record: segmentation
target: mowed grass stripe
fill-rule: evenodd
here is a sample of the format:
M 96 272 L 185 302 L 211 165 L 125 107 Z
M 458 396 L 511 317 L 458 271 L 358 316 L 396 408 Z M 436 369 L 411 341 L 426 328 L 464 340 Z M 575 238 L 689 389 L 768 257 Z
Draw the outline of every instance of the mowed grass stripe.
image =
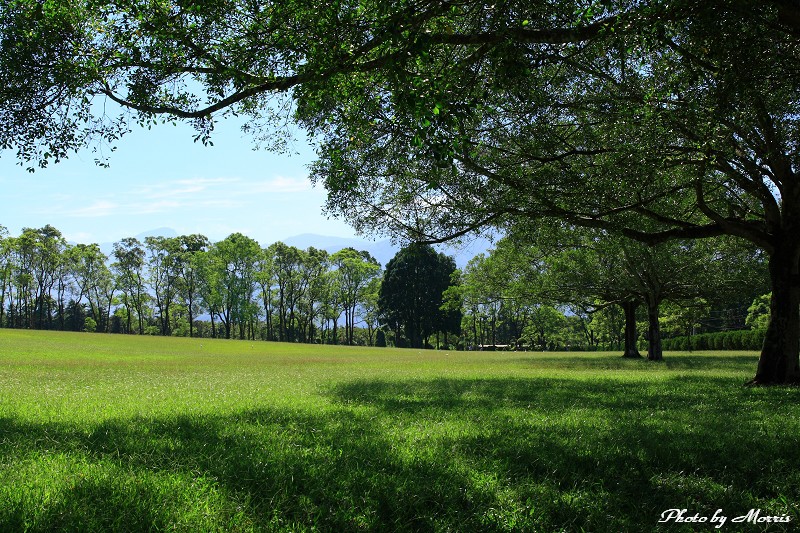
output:
M 797 523 L 800 488 L 800 392 L 793 388 L 756 389 L 741 387 L 755 370 L 756 353 L 668 354 L 665 364 L 623 360 L 617 354 L 465 353 L 234 341 L 0 330 L 0 530 L 362 531 L 696 531 L 696 525 L 658 524 L 662 510 L 681 507 L 710 516 L 719 508 L 732 517 L 760 507 L 764 513 L 789 514 L 795 523 L 771 526 L 773 531 L 789 530 Z M 739 525 L 743 531 L 761 531 L 765 525 Z

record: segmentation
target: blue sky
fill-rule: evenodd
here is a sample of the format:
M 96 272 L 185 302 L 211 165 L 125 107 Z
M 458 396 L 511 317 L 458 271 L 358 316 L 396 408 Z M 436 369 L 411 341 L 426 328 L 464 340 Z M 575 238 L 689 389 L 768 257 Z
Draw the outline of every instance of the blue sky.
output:
M 238 230 L 265 245 L 303 233 L 348 237 L 354 236 L 354 231 L 344 223 L 321 215 L 326 192 L 321 187 L 313 188 L 307 178 L 307 165 L 314 160 L 313 150 L 303 138 L 292 144 L 297 155 L 276 154 L 263 150 L 254 151 L 252 139 L 242 133 L 235 122 L 217 123 L 213 138 L 214 147 L 193 142 L 194 130 L 188 125 L 159 125 L 150 130 L 136 130 L 124 137 L 110 158 L 111 168 L 100 168 L 94 164 L 94 154 L 87 150 L 55 165 L 30 173 L 18 165 L 13 152 L 1 152 L 0 158 L 0 225 L 6 226 L 12 235 L 18 235 L 22 227 L 41 227 L 49 223 L 59 229 L 70 242 L 111 242 L 157 228 L 168 227 L 180 233 L 202 233 L 215 242 Z

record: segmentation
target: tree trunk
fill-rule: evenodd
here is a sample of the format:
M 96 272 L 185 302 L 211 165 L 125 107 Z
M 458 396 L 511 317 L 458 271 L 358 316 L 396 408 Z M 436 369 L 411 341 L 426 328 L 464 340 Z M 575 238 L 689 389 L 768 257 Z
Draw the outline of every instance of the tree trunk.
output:
M 127 332 L 125 333 L 131 333 L 132 329 L 132 311 L 131 306 L 127 304 L 126 302 L 125 307 L 127 314 Z M 127 298 L 126 301 L 127 303 Z
M 193 333 L 194 329 L 193 324 L 194 320 L 193 311 L 193 300 L 190 294 L 188 300 L 188 304 L 189 326 L 189 336 L 191 339 L 194 335 Z
M 638 306 L 637 302 L 632 300 L 621 303 L 625 316 L 624 352 L 622 357 L 627 358 L 641 358 L 642 356 L 638 350 L 637 345 L 636 310 Z
M 477 349 L 477 345 L 480 344 L 478 338 L 477 318 L 476 320 L 477 313 L 477 309 L 473 309 L 472 313 L 473 337 L 473 349 Z
M 144 334 L 144 316 L 143 309 L 142 296 L 143 295 L 139 294 L 136 307 L 138 318 L 138 324 L 139 334 L 142 335 Z
M 763 385 L 800 383 L 800 361 L 799 357 L 800 347 L 800 284 L 798 284 L 798 252 L 787 246 L 788 250 L 779 247 L 769 258 L 769 272 L 771 280 L 772 292 L 770 305 L 771 317 L 765 336 L 756 375 L 748 384 Z
M 408 327 L 409 331 L 407 331 L 412 348 L 422 348 L 422 340 L 418 325 L 414 319 L 409 322 Z
M 271 311 L 271 307 L 270 303 L 271 297 L 271 291 L 267 290 L 263 284 L 262 287 L 262 301 L 265 311 L 265 320 L 266 332 L 267 340 L 272 340 L 272 332 Z
M 663 355 L 659 321 L 659 302 L 653 299 L 648 301 L 648 355 L 647 359 L 651 361 L 659 361 L 663 360 Z

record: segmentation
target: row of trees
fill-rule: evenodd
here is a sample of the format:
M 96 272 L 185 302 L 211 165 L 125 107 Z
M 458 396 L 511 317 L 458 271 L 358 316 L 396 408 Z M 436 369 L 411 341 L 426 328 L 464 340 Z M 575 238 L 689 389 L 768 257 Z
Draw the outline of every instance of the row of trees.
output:
M 457 286 L 452 288 L 449 296 L 464 308 L 463 330 L 467 343 L 473 345 L 522 344 L 540 349 L 567 348 L 597 349 L 601 347 L 623 350 L 625 357 L 640 357 L 638 328 L 644 328 L 648 359 L 662 359 L 662 327 L 668 336 L 688 336 L 697 333 L 766 326 L 768 311 L 763 295 L 768 289 L 765 258 L 762 252 L 737 240 L 721 238 L 698 241 L 671 241 L 652 247 L 603 232 L 563 224 L 520 227 L 499 241 L 488 256 L 480 255 L 468 263 Z M 753 300 L 760 304 L 750 311 L 752 325 L 745 322 Z
M 110 331 L 146 334 L 257 338 L 295 342 L 355 343 L 356 324 L 364 323 L 371 339 L 377 323 L 377 305 L 381 267 L 368 253 L 347 248 L 332 254 L 312 247 L 304 251 L 279 242 L 263 248 L 252 239 L 237 232 L 214 244 L 202 235 L 185 235 L 177 237 L 126 238 L 114 244 L 111 257 L 107 257 L 96 244 L 68 244 L 57 229 L 49 225 L 39 229 L 25 228 L 16 238 L 0 227 L 0 327 Z
M 262 249 L 257 242 L 237 232 L 214 244 L 203 236 L 125 238 L 113 245 L 111 257 L 106 257 L 96 245 L 69 245 L 56 228 L 23 229 L 20 237 L 0 230 L 0 326 L 289 341 L 475 348 L 483 346 L 523 346 L 541 350 L 606 348 L 624 350 L 625 357 L 640 357 L 638 327 L 645 329 L 649 359 L 662 359 L 661 328 L 666 325 L 670 337 L 753 326 L 764 329 L 768 318 L 768 296 L 759 296 L 751 307 L 747 325 L 744 319 L 749 304 L 767 289 L 764 255 L 736 241 L 675 241 L 654 247 L 572 226 L 531 226 L 503 237 L 489 254 L 475 256 L 462 272 L 452 259 L 429 246 L 414 244 L 401 249 L 381 273 L 380 265 L 366 252 L 346 248 L 332 254 L 313 248 L 301 250 L 279 242 Z M 735 316 L 722 316 L 715 324 L 708 319 L 724 310 L 736 310 Z

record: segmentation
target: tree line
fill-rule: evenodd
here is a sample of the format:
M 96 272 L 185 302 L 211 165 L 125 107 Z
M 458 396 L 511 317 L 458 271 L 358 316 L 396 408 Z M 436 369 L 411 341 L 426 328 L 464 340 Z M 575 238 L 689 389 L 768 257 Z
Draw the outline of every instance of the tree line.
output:
M 356 324 L 363 324 L 371 342 L 377 323 L 377 303 L 381 267 L 368 252 L 347 248 L 332 254 L 312 247 L 303 250 L 278 242 L 263 248 L 254 240 L 237 232 L 214 244 L 201 234 L 166 237 L 126 238 L 114 243 L 112 255 L 106 256 L 97 244 L 69 244 L 57 229 L 49 225 L 41 228 L 24 228 L 18 237 L 9 236 L 5 228 L 0 227 L 0 327 L 276 340 L 291 342 L 355 343 Z
M 627 357 L 640 357 L 639 349 L 647 349 L 648 359 L 662 359 L 662 336 L 687 339 L 666 343 L 669 348 L 692 348 L 692 335 L 754 327 L 762 333 L 728 338 L 724 345 L 747 347 L 762 341 L 769 314 L 765 260 L 758 250 L 735 240 L 673 241 L 654 247 L 580 227 L 539 225 L 509 232 L 487 253 L 476 256 L 461 271 L 452 259 L 427 245 L 412 244 L 402 248 L 384 269 L 368 252 L 346 248 L 331 254 L 313 247 L 303 250 L 278 242 L 263 248 L 255 241 L 237 232 L 214 244 L 198 234 L 167 237 L 125 238 L 113 244 L 112 254 L 106 257 L 97 244 L 69 244 L 55 227 L 36 228 L 24 228 L 18 238 L 0 230 L 0 327 L 271 340 L 291 342 L 360 344 L 460 349 L 619 350 Z M 714 339 L 699 336 L 696 348 L 717 347 Z

